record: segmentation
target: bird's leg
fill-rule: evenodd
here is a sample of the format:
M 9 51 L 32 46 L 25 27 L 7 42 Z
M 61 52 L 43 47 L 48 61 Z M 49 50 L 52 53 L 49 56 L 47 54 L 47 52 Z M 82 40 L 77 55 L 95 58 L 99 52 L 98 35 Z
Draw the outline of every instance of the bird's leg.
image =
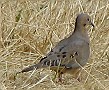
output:
M 79 69 L 80 70 L 76 72 L 75 75 L 75 79 L 76 79 L 80 82 L 82 78 L 81 77 L 81 71 L 83 70 Z
M 81 80 L 81 75 L 79 74 L 76 79 L 80 82 Z
M 60 72 L 56 72 L 55 77 L 54 76 L 53 80 L 56 80 L 57 84 L 58 82 L 62 83 L 63 79 L 62 81 L 62 74 L 64 73 Z
M 58 74 L 58 82 L 61 82 L 61 84 L 63 80 L 62 79 L 62 74 L 64 73 L 60 72 Z
M 57 76 L 58 74 L 58 82 L 63 83 L 64 83 L 64 80 L 62 78 L 62 74 L 64 74 L 66 70 L 65 67 L 63 68 L 62 69 L 58 71 Z

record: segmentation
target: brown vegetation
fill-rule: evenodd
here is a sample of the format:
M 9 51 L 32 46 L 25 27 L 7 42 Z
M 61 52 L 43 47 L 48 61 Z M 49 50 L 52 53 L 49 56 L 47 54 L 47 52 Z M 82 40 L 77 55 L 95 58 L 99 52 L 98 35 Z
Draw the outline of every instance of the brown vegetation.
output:
M 0 1 L 1 2 L 0 7 L 1 5 L 0 12 L 0 24 L 1 22 L 0 29 L 0 90 L 28 90 L 26 89 L 33 90 L 47 89 L 51 90 L 55 89 L 56 90 L 109 90 L 109 4 L 108 0 L 3 0 L 5 1 Z M 89 63 L 85 66 L 83 71 L 82 74 L 82 81 L 80 82 L 74 79 L 70 75 L 66 74 L 64 77 L 65 81 L 65 83 L 61 85 L 58 83 L 53 82 L 54 73 L 47 69 L 40 69 L 40 70 L 27 73 L 20 74 L 16 76 L 16 74 L 15 73 L 27 66 L 31 65 L 38 62 L 44 55 L 49 52 L 52 47 L 56 45 L 57 42 L 66 37 L 72 32 L 73 32 L 75 21 L 76 15 L 82 12 L 85 12 L 89 14 L 92 18 L 95 25 L 95 29 L 89 28 L 89 32 L 91 43 L 91 54 Z

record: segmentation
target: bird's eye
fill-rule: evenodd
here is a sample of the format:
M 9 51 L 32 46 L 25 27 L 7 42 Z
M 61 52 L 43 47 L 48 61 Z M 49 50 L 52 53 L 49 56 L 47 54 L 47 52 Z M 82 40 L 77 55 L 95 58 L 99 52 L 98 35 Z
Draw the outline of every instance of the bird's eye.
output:
M 87 20 L 89 21 L 89 17 Z

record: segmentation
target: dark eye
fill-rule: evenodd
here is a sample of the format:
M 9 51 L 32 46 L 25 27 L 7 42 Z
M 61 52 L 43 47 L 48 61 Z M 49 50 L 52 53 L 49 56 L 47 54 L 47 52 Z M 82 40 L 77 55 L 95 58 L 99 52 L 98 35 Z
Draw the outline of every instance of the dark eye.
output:
M 89 17 L 87 20 L 89 21 Z

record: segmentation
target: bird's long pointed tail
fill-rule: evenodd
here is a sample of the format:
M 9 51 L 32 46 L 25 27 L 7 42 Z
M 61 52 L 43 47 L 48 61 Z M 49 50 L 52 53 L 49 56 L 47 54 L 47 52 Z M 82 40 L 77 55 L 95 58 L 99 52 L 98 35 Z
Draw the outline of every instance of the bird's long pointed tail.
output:
M 40 64 L 36 64 L 23 69 L 22 71 L 16 73 L 19 74 L 17 73 L 22 73 L 32 71 L 32 70 L 41 68 L 42 65 L 39 63 Z

